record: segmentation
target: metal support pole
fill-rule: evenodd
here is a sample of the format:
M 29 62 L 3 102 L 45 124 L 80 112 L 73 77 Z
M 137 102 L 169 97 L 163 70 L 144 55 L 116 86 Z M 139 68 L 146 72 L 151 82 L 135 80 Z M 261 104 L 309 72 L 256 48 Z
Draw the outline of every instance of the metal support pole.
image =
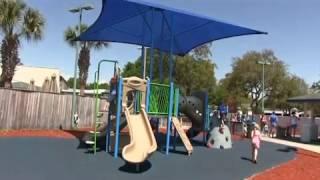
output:
M 173 107 L 173 100 L 174 88 L 172 78 L 173 64 L 172 60 L 173 48 L 174 30 L 172 24 L 173 26 L 173 16 L 171 16 L 171 22 L 170 20 L 171 30 L 170 48 L 170 54 L 169 69 L 169 73 L 170 87 L 169 104 L 169 108 L 167 124 L 167 128 L 166 145 L 166 155 L 170 154 L 169 153 L 170 139 L 171 135 L 170 134 L 171 126 L 171 122 Z
M 159 73 L 160 83 L 163 83 L 164 80 L 163 75 L 163 65 L 164 57 L 163 52 L 160 52 L 159 62 L 160 60 L 159 65 Z
M 160 139 L 159 126 L 159 118 L 157 118 L 156 123 L 157 123 L 156 128 L 156 140 L 158 141 Z M 160 148 L 161 150 L 161 147 Z
M 97 117 L 99 105 L 99 98 L 98 100 L 99 92 L 99 88 L 100 70 L 101 64 L 105 62 L 114 63 L 114 76 L 116 73 L 117 69 L 117 65 L 118 61 L 114 60 L 100 60 L 98 64 L 98 69 L 95 74 L 95 111 L 96 109 L 95 116 L 95 122 L 97 121 Z M 109 152 L 110 140 L 110 125 L 109 125 L 111 121 L 110 107 L 109 109 L 107 121 L 106 138 L 106 151 Z M 94 147 L 94 152 L 96 152 L 96 143 Z M 95 143 L 97 139 L 95 134 Z M 96 128 L 96 124 L 95 127 Z M 96 133 L 96 129 L 95 130 Z
M 101 64 L 105 62 L 114 63 L 114 75 L 116 75 L 118 61 L 114 60 L 110 60 L 102 59 L 104 60 L 100 60 L 98 64 L 97 78 L 97 82 L 99 85 L 100 70 Z
M 159 64 L 159 75 L 160 83 L 163 83 L 164 79 L 163 74 L 163 66 L 164 56 L 162 51 L 160 51 L 160 55 L 159 60 L 160 61 Z M 165 38 L 163 37 L 163 33 L 164 23 L 165 25 L 164 21 L 164 17 L 162 18 L 161 33 L 161 38 Z
M 173 47 L 174 43 L 173 45 L 174 41 L 174 31 L 173 24 L 174 24 L 173 22 L 174 20 L 172 16 L 171 17 L 171 22 L 170 20 L 171 26 L 171 31 L 170 44 L 170 48 L 169 63 L 169 81 L 172 82 L 172 78 L 173 64 Z
M 263 70 L 262 75 L 262 112 L 264 115 L 264 98 L 265 90 L 264 85 L 265 87 L 264 80 L 265 82 L 264 72 L 265 70 L 264 69 L 265 61 L 262 65 L 262 70 L 263 68 L 262 72 Z
M 98 106 L 99 101 L 98 98 L 98 85 L 99 87 L 97 79 L 98 77 L 98 71 L 96 71 L 95 74 L 94 78 L 95 94 L 95 112 L 94 119 L 95 117 L 94 128 L 95 128 L 94 131 L 95 135 L 94 133 L 94 154 L 96 154 L 96 150 L 97 148 L 96 144 L 97 140 L 96 132 L 97 130 L 97 126 L 96 121 L 97 123 Z
M 146 73 L 146 49 L 143 45 L 141 48 L 141 59 L 142 63 L 141 61 L 142 66 L 142 70 L 141 75 L 142 75 L 142 79 L 145 79 Z
M 179 93 L 179 88 L 175 88 L 174 93 L 174 108 L 173 112 L 174 112 L 173 116 L 178 117 L 179 101 L 180 91 Z M 176 149 L 177 133 L 177 131 L 176 126 L 174 129 L 174 140 L 173 147 L 175 151 Z M 181 137 L 180 138 L 181 140 Z
M 207 119 L 208 109 L 208 95 L 206 92 L 204 101 L 204 111 L 202 115 L 203 117 L 203 123 L 204 121 L 203 126 L 203 142 L 205 146 L 206 144 L 207 140 L 206 136 L 207 138 L 206 134 L 207 134 L 206 124 L 208 123 L 205 123 L 209 120 Z
M 115 62 L 114 65 L 114 77 L 116 77 L 117 73 L 117 62 Z
M 149 108 L 150 96 L 150 88 L 151 88 L 150 84 L 150 80 L 147 80 L 147 84 L 146 99 L 146 103 L 145 101 L 146 105 L 145 109 L 147 113 L 149 112 Z
M 71 124 L 71 128 L 74 128 L 74 115 L 75 115 L 77 111 L 76 94 L 76 87 L 77 77 L 78 63 L 80 44 L 80 42 L 76 42 L 76 52 L 74 68 L 74 72 L 73 87 L 72 103 L 72 107 Z M 79 13 L 80 14 L 79 17 L 78 34 L 79 35 L 81 34 L 81 30 L 82 14 L 82 8 L 80 8 Z
M 174 138 L 173 136 L 174 140 L 173 145 L 173 149 L 175 152 L 176 148 L 177 134 L 177 131 L 175 127 L 173 127 L 174 133 Z
M 270 65 L 271 63 L 267 61 L 266 60 L 266 59 L 261 60 L 263 61 L 258 61 L 257 63 L 262 65 L 262 94 L 261 105 L 261 109 L 264 114 L 264 105 L 265 89 L 265 65 Z
M 110 143 L 111 131 L 110 133 L 111 129 L 111 114 L 109 110 L 108 115 L 107 128 L 106 143 L 106 150 L 109 154 L 110 152 Z
M 153 72 L 154 56 L 154 38 L 153 33 L 154 29 L 153 31 L 154 25 L 153 27 L 154 23 L 154 8 L 152 8 L 152 15 L 151 30 L 151 42 L 150 57 L 149 73 L 149 74 L 150 81 L 152 82 L 153 76 Z
M 170 82 L 170 91 L 169 104 L 169 108 L 167 124 L 167 128 L 166 145 L 166 155 L 170 154 L 169 153 L 170 142 L 171 132 L 171 122 L 173 106 L 173 101 L 174 87 L 173 82 Z
M 109 105 L 107 121 L 106 138 L 106 152 L 110 153 L 110 143 L 111 131 L 110 133 L 111 129 L 111 118 L 112 112 L 110 110 L 110 103 Z M 117 61 L 109 60 L 104 60 L 100 61 L 98 66 L 99 72 L 100 70 L 100 63 L 105 62 L 113 62 L 114 64 L 114 77 L 116 77 L 117 73 L 117 63 L 118 63 Z M 111 87 L 110 89 L 110 95 L 112 92 Z
M 116 123 L 116 128 L 115 139 L 114 156 L 116 158 L 118 158 L 119 145 L 120 137 L 120 122 L 122 107 L 122 92 L 123 80 L 121 77 L 118 84 L 118 89 L 117 96 L 118 94 L 117 102 L 117 106 Z

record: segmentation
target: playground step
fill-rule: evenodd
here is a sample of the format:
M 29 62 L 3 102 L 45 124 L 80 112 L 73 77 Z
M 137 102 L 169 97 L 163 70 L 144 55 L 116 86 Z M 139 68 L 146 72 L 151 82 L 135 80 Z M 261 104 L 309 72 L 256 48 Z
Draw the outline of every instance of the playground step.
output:
M 84 142 L 89 145 L 94 145 L 96 143 L 93 141 L 88 141 L 90 140 Z
M 94 131 L 89 131 L 89 133 L 94 134 L 96 133 L 97 134 L 101 133 L 97 131 L 96 132 Z
M 101 124 L 105 123 L 101 121 L 96 121 L 95 123 L 100 125 Z
M 176 117 L 172 117 L 172 121 L 174 126 L 175 126 L 178 133 L 182 141 L 185 146 L 186 150 L 188 151 L 188 155 L 191 155 L 193 151 L 193 147 L 192 144 L 191 144 L 189 139 L 184 131 L 182 126 L 179 121 Z
M 106 110 L 108 111 L 100 111 L 97 113 L 108 113 L 110 111 Z
M 101 112 L 97 113 L 97 118 L 99 118 L 103 117 L 104 112 Z

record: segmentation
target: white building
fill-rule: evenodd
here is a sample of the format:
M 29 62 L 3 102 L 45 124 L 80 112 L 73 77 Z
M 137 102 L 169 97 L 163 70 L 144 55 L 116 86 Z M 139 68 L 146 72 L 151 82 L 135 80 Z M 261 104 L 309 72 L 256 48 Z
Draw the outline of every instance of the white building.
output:
M 61 86 L 60 82 L 61 76 L 60 70 L 56 68 L 38 67 L 29 66 L 23 65 L 18 65 L 17 64 L 15 73 L 12 81 L 13 87 L 13 88 L 20 89 L 25 89 L 33 82 L 36 89 L 41 90 L 46 80 L 52 81 L 53 77 L 55 77 L 54 80 L 56 84 L 56 88 L 57 90 L 56 92 L 60 93 L 61 91 L 60 86 Z M 0 68 L 0 75 L 2 72 L 2 68 Z

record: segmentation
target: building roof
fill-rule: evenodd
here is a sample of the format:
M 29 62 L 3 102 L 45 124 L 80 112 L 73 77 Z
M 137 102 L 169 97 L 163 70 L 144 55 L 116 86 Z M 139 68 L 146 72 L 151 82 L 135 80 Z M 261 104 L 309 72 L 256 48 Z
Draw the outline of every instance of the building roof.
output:
M 31 81 L 34 81 L 34 85 L 37 87 L 42 87 L 45 80 L 48 79 L 50 80 L 52 76 L 55 76 L 57 87 L 58 92 L 60 92 L 60 70 L 56 68 L 38 67 L 22 65 L 18 65 L 17 64 L 16 69 L 13 79 L 12 78 L 12 83 L 20 83 L 30 84 Z M 0 74 L 2 73 L 2 69 L 0 67 Z
M 317 94 L 311 94 L 300 96 L 292 97 L 287 99 L 288 102 L 297 103 L 320 103 L 320 93 L 315 93 Z

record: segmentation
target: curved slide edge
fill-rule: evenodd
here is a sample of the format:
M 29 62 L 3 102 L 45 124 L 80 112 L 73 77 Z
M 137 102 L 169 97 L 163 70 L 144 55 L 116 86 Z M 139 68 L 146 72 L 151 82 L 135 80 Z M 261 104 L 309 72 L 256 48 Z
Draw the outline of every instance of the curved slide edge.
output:
M 128 108 L 125 108 L 125 115 L 126 117 L 129 130 L 130 138 L 130 144 L 127 145 L 123 148 L 122 155 L 125 160 L 131 163 L 140 163 L 145 161 L 157 148 L 157 143 L 154 136 L 149 120 L 146 113 L 144 109 L 142 108 L 140 113 L 138 114 L 131 115 Z

